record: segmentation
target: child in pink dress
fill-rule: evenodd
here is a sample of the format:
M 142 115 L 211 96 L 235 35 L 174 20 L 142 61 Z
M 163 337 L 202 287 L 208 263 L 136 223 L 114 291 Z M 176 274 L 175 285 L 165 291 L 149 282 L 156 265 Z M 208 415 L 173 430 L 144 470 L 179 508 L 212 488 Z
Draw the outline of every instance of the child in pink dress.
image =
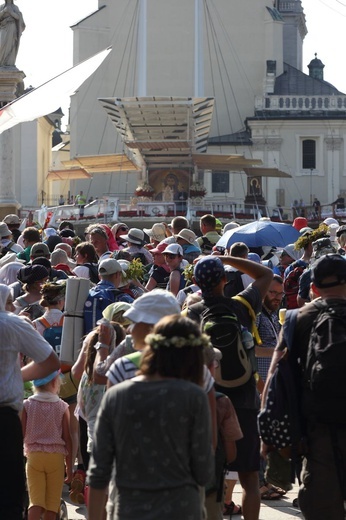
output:
M 55 520 L 60 506 L 60 502 L 64 481 L 65 463 L 66 459 L 66 477 L 65 482 L 70 482 L 72 475 L 72 455 L 68 405 L 58 397 L 60 386 L 60 375 L 57 371 L 42 379 L 34 380 L 35 394 L 24 401 L 24 407 L 22 417 L 22 422 L 24 442 L 24 452 L 27 458 L 26 471 L 30 503 L 28 513 L 28 520 L 39 520 L 44 513 L 44 520 Z

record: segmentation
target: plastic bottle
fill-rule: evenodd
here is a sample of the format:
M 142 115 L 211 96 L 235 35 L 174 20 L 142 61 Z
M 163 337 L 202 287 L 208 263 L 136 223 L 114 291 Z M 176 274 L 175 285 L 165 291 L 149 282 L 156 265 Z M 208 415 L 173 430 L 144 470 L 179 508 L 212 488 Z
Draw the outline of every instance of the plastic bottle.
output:
M 249 330 L 245 327 L 242 330 L 242 342 L 245 348 L 248 350 L 252 349 L 254 346 L 254 340 L 253 336 Z
M 257 359 L 255 355 L 255 348 L 254 339 L 252 334 L 245 326 L 244 328 L 243 326 L 241 336 L 242 334 L 242 342 L 244 347 L 247 351 L 249 359 L 251 363 L 253 369 L 253 373 L 257 373 Z

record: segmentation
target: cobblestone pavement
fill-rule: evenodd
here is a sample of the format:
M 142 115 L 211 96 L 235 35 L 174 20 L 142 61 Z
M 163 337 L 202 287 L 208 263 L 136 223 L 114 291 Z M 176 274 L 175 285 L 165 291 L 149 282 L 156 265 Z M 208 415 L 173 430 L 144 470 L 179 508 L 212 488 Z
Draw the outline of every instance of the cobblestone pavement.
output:
M 298 518 L 303 518 L 299 509 L 293 507 L 292 503 L 298 492 L 298 486 L 294 486 L 294 488 L 284 497 L 279 500 L 265 501 L 261 501 L 261 508 L 259 520 L 292 520 Z M 87 511 L 85 506 L 74 506 L 69 500 L 67 488 L 64 488 L 63 498 L 66 502 L 68 509 L 68 520 L 76 520 L 87 519 Z M 234 491 L 233 499 L 236 504 L 241 504 L 241 488 L 239 484 L 237 484 Z M 230 517 L 235 520 L 242 519 L 242 516 L 237 515 Z M 229 517 L 223 517 L 228 520 L 229 520 Z

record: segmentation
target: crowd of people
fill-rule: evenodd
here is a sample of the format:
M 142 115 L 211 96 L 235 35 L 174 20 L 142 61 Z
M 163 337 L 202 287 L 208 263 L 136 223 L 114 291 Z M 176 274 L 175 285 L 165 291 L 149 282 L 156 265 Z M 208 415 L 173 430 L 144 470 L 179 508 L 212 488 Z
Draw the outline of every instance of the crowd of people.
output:
M 90 520 L 206 519 L 217 520 L 242 513 L 245 520 L 259 520 L 261 500 L 279 500 L 290 488 L 292 478 L 278 486 L 266 455 L 274 449 L 260 441 L 257 415 L 266 402 L 269 381 L 286 348 L 284 332 L 285 310 L 298 313 L 294 334 L 302 358 L 306 357 L 311 330 L 319 310 L 313 303 L 322 300 L 341 308 L 346 299 L 346 227 L 329 218 L 314 230 L 300 214 L 292 224 L 299 232 L 298 240 L 279 249 L 269 246 L 251 250 L 243 241 L 224 247 L 217 245 L 223 233 L 240 225 L 235 222 L 223 224 L 209 213 L 201 217 L 198 237 L 185 217 L 175 217 L 170 224 L 157 223 L 148 229 L 131 228 L 120 222 L 110 226 L 96 222 L 77 235 L 71 222 L 61 222 L 58 228 L 22 227 L 18 216 L 10 214 L 0 222 L 0 414 L 3 418 L 0 447 L 6 469 L 0 477 L 0 517 L 5 519 L 56 520 L 64 484 L 68 486 L 71 502 L 88 505 Z M 296 458 L 293 475 L 301 485 L 296 503 L 307 520 L 323 519 L 329 514 L 336 520 L 343 518 L 346 453 L 344 424 L 336 425 L 331 436 L 315 417 L 303 413 L 306 450 Z M 78 356 L 70 363 L 60 359 L 67 291 L 71 278 L 88 279 L 89 291 L 81 318 L 83 323 Z M 234 504 L 231 493 L 238 480 L 243 491 L 241 504 Z M 303 366 L 301 372 L 303 398 L 305 390 Z M 338 453 L 341 463 L 337 464 L 333 452 Z

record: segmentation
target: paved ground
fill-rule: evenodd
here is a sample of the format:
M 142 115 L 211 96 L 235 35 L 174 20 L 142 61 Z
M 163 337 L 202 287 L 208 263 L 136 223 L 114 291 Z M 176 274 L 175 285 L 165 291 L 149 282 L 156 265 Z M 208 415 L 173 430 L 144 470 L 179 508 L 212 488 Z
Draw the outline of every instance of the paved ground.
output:
M 294 486 L 293 490 L 291 491 L 284 497 L 279 500 L 267 501 L 262 501 L 260 516 L 260 520 L 292 520 L 298 518 L 302 518 L 300 511 L 292 506 L 293 499 L 297 497 L 298 487 Z M 68 520 L 76 520 L 87 519 L 87 513 L 85 505 L 77 507 L 70 503 L 69 500 L 67 490 L 63 495 L 68 507 Z M 240 504 L 241 498 L 241 488 L 238 484 L 235 488 L 233 499 L 236 504 Z M 231 516 L 235 520 L 243 518 L 240 515 Z M 229 516 L 224 518 L 229 520 Z

